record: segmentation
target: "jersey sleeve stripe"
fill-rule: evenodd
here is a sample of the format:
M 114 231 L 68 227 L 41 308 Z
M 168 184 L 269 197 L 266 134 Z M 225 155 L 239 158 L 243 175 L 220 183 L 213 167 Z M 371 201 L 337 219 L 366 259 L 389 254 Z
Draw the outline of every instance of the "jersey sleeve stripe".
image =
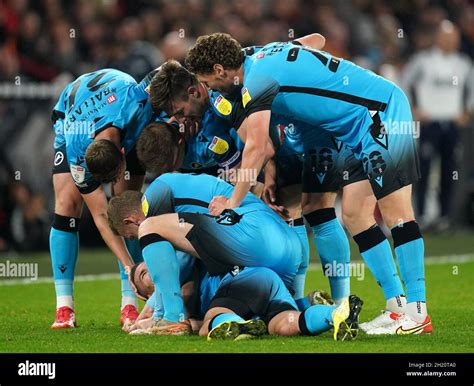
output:
M 208 208 L 209 204 L 210 203 L 201 200 L 190 198 L 175 198 L 174 201 L 175 206 L 188 205 L 193 205 Z

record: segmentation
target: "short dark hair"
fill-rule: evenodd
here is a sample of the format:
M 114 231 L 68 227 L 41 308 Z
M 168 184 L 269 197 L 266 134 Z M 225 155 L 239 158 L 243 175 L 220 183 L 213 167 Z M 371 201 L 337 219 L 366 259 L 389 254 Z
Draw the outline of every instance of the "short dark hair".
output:
M 112 197 L 109 202 L 107 210 L 108 220 L 109 226 L 115 235 L 120 235 L 120 230 L 123 225 L 123 220 L 131 214 L 135 213 L 141 210 L 141 205 L 142 193 L 138 191 L 127 190 L 117 196 Z
M 179 138 L 179 128 L 165 122 L 155 122 L 146 126 L 143 130 L 137 142 L 136 147 L 138 159 L 144 166 L 147 171 L 160 175 L 165 173 L 174 171 L 174 159 L 177 153 Z
M 241 46 L 238 41 L 234 39 L 231 35 L 223 33 L 213 33 L 215 34 L 200 36 L 197 40 L 195 45 L 188 51 L 185 62 L 189 70 L 196 74 L 209 74 L 213 72 L 213 65 L 220 64 L 226 69 L 236 69 L 240 67 L 244 60 L 244 54 Z
M 173 60 L 169 60 L 162 65 L 152 79 L 150 83 L 150 103 L 154 112 L 157 113 L 163 111 L 170 115 L 173 113 L 171 105 L 173 101 L 179 100 L 188 101 L 188 96 L 187 89 L 191 86 L 198 84 L 197 78 L 177 61 Z
M 112 141 L 105 139 L 95 141 L 89 145 L 86 151 L 85 158 L 86 164 L 93 178 L 101 182 L 107 183 L 108 182 L 114 182 L 119 178 L 124 166 L 124 156 L 120 150 Z
M 139 263 L 133 265 L 130 271 L 129 278 L 130 281 L 138 297 L 145 301 L 149 299 L 149 296 L 146 295 L 141 292 L 139 286 L 138 287 L 136 283 L 135 276 L 136 270 L 141 263 Z

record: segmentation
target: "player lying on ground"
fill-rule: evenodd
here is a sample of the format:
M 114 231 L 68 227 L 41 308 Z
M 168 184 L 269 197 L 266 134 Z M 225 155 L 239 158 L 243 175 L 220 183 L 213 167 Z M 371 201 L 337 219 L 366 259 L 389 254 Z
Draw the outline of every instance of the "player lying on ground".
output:
M 122 236 L 129 238 L 139 237 L 144 259 L 149 269 L 156 287 L 161 294 L 165 311 L 163 324 L 178 322 L 183 311 L 182 299 L 179 295 L 179 283 L 175 249 L 183 251 L 203 260 L 208 272 L 213 275 L 225 273 L 237 266 L 264 266 L 272 269 L 279 274 L 290 289 L 293 285 L 294 278 L 302 259 L 301 244 L 298 237 L 278 215 L 252 193 L 248 193 L 241 208 L 236 211 L 228 210 L 216 218 L 207 214 L 209 201 L 217 192 L 227 195 L 232 195 L 233 186 L 213 176 L 167 173 L 157 178 L 148 188 L 142 197 L 140 193 L 130 191 L 112 199 L 109 204 L 108 214 L 111 227 Z
M 268 333 L 281 336 L 308 335 L 318 335 L 334 327 L 334 340 L 352 340 L 357 336 L 358 326 L 358 318 L 363 302 L 353 294 L 338 306 L 325 304 L 314 305 L 302 312 L 298 311 L 296 303 L 281 279 L 275 272 L 267 268 L 257 267 L 245 267 L 220 276 L 204 275 L 199 286 L 201 301 L 205 308 L 204 320 L 199 331 L 200 336 L 208 336 L 208 340 L 217 339 L 227 339 L 238 340 L 262 335 Z M 130 278 L 143 297 L 149 297 L 154 291 L 153 280 L 142 262 L 134 271 Z M 151 319 L 142 319 L 131 329 L 133 334 L 162 334 L 163 330 L 155 327 Z M 179 335 L 187 334 L 190 330 L 167 329 L 168 333 Z
M 407 303 L 400 314 L 386 312 L 373 323 L 372 333 L 429 333 L 433 329 L 426 308 L 426 293 L 424 281 L 424 246 L 420 231 L 415 219 L 411 202 L 412 183 L 418 179 L 417 155 L 411 129 L 413 121 L 407 98 L 396 85 L 348 61 L 332 57 L 327 53 L 288 43 L 270 43 L 254 55 L 245 57 L 239 43 L 226 34 L 215 34 L 199 38 L 196 45 L 188 52 L 186 62 L 189 67 L 209 88 L 229 94 L 240 90 L 245 117 L 238 133 L 245 143 L 241 169 L 260 170 L 274 153 L 269 136 L 269 124 L 272 110 L 308 123 L 313 129 L 325 129 L 353 149 L 355 154 L 362 162 L 385 222 L 392 231 L 400 272 L 406 287 Z M 216 197 L 211 204 L 211 213 L 218 213 L 225 209 L 238 207 L 249 186 L 249 182 L 241 180 L 237 184 L 232 198 Z M 385 259 L 381 262 L 373 261 L 373 271 L 380 271 L 387 282 L 386 288 L 396 288 L 399 296 L 400 281 L 393 276 L 393 265 Z M 367 248 L 374 252 L 380 236 L 368 228 L 355 235 L 360 237 Z
M 134 145 L 143 127 L 152 121 L 153 115 L 148 99 L 147 88 L 153 72 L 138 84 L 130 75 L 109 68 L 83 75 L 67 86 L 61 94 L 52 114 L 55 133 L 54 150 L 53 182 L 55 194 L 55 215 L 50 234 L 50 248 L 57 300 L 57 313 L 53 328 L 67 328 L 75 326 L 73 295 L 74 271 L 79 249 L 78 230 L 84 201 L 87 205 L 104 240 L 114 254 L 119 260 L 121 268 L 122 290 L 122 321 L 137 318 L 136 297 L 129 285 L 127 275 L 123 267 L 132 265 L 134 260 L 138 262 L 141 258 L 140 250 L 136 242 L 128 242 L 128 252 L 123 239 L 113 234 L 108 225 L 107 218 L 107 200 L 101 182 L 114 182 L 112 187 L 113 195 L 128 189 L 141 190 L 145 172 L 137 160 Z

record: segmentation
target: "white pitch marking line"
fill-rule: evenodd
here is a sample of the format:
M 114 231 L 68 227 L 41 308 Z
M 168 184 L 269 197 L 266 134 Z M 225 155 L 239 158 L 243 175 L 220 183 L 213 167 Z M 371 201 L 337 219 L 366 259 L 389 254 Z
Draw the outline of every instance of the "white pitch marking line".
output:
M 425 258 L 425 265 L 441 265 L 450 263 L 453 264 L 457 264 L 466 263 L 474 261 L 474 254 L 461 254 L 457 255 L 453 255 L 433 256 Z M 0 286 L 27 285 L 49 283 L 53 283 L 53 277 L 41 277 L 36 280 L 32 280 L 28 278 L 20 279 L 14 279 L 0 280 Z M 75 282 L 79 282 L 102 281 L 114 279 L 119 279 L 120 275 L 115 273 L 106 273 L 100 274 L 82 275 L 75 277 Z M 321 265 L 318 263 L 311 263 L 307 269 L 311 271 L 321 271 Z M 352 264 L 359 263 L 363 263 L 363 260 L 358 260 L 355 262 L 350 263 Z

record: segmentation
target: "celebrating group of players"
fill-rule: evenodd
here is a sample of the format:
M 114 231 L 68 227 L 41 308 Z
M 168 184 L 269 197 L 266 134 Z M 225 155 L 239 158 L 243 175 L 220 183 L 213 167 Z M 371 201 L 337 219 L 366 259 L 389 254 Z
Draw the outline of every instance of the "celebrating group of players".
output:
M 368 334 L 429 334 L 433 328 L 426 307 L 423 240 L 411 206 L 411 186 L 418 178 L 418 161 L 411 128 L 412 118 L 407 98 L 397 86 L 374 73 L 323 51 L 325 39 L 317 33 L 289 42 L 274 42 L 261 47 L 243 47 L 228 34 L 217 33 L 200 37 L 187 54 L 185 66 L 171 59 L 140 82 L 117 70 L 103 69 L 81 76 L 65 88 L 51 114 L 56 134 L 53 179 L 55 195 L 55 216 L 49 238 L 57 301 L 56 318 L 52 328 L 72 328 L 76 326 L 73 299 L 74 270 L 78 254 L 78 226 L 85 201 L 104 240 L 119 261 L 122 289 L 121 323 L 129 334 L 186 335 L 196 331 L 210 339 L 242 339 L 267 333 L 287 336 L 299 334 L 315 335 L 333 329 L 334 339 L 355 339 L 359 328 Z M 358 325 L 363 300 L 350 293 L 350 251 L 347 236 L 334 211 L 337 192 L 342 191 L 342 218 L 386 299 L 385 310 L 373 320 Z M 315 291 L 305 296 L 305 281 L 309 258 L 308 231 L 309 227 L 330 284 L 331 295 Z M 374 218 L 376 204 L 392 234 L 400 279 L 390 245 Z M 146 171 L 158 176 L 141 194 Z M 109 203 L 101 183 L 112 182 L 112 198 Z M 147 301 L 139 315 L 137 297 Z

